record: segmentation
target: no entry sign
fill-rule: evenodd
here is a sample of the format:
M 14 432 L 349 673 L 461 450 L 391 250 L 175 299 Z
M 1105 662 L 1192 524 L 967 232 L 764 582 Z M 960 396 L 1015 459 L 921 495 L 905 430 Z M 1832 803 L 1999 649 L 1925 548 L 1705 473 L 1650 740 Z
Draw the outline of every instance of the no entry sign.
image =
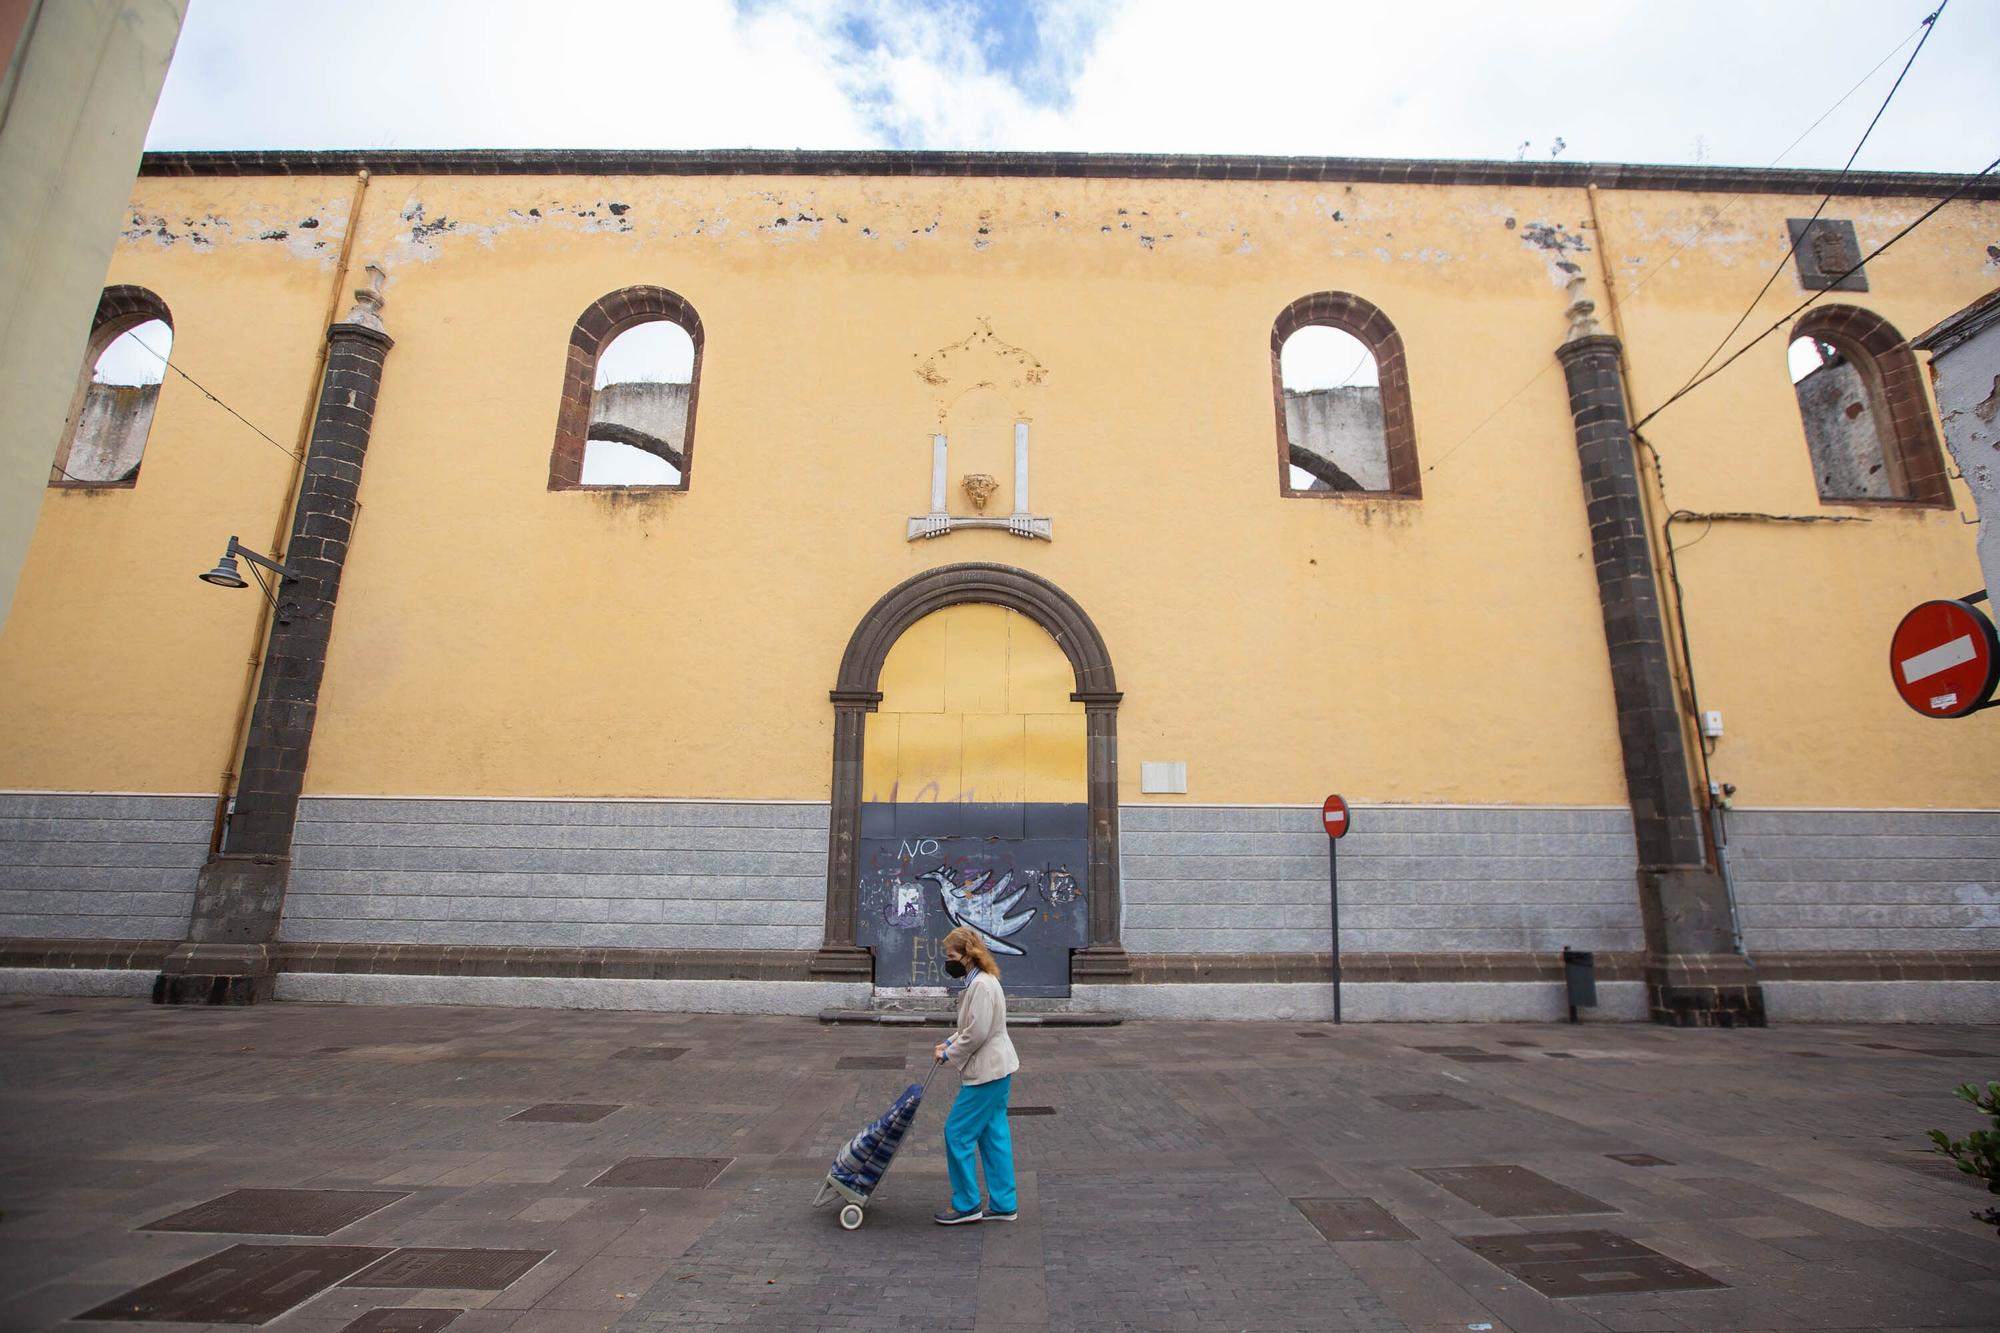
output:
M 1345 835 L 1350 825 L 1349 811 L 1345 799 L 1338 795 L 1329 795 L 1323 804 L 1323 824 L 1329 837 L 1337 839 Z
M 1912 709 L 1930 718 L 1962 717 L 1984 706 L 1993 695 L 2000 672 L 2000 645 L 1992 622 L 1974 606 L 1962 600 L 1942 599 L 1924 602 L 1906 614 L 1891 637 L 1890 664 L 1893 682 L 1899 694 Z

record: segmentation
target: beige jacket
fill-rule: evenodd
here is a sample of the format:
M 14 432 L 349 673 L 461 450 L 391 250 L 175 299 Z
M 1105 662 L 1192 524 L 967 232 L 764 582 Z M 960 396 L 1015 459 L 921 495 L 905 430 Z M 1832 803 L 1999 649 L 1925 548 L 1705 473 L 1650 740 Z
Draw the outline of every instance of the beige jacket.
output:
M 947 1061 L 963 1070 L 962 1083 L 973 1086 L 1008 1077 L 1020 1067 L 1020 1061 L 1006 1029 L 1006 998 L 999 980 L 982 970 L 975 972 L 962 993 L 958 1012 L 958 1028 L 948 1039 Z

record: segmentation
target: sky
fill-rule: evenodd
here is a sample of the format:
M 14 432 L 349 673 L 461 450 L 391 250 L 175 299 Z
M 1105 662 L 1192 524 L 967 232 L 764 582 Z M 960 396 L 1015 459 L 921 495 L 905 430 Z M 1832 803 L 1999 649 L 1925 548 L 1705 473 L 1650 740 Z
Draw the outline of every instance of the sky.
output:
M 1931 4 L 1896 0 L 1607 0 L 1550 9 L 1463 0 L 1232 0 L 1228 5 L 1174 0 L 354 0 L 311 6 L 273 0 L 194 0 L 148 137 L 151 149 L 308 148 L 879 148 L 1333 155 L 1840 167 L 1910 54 Z M 1953 0 L 1856 165 L 1857 169 L 1976 171 L 2000 152 L 2000 0 Z

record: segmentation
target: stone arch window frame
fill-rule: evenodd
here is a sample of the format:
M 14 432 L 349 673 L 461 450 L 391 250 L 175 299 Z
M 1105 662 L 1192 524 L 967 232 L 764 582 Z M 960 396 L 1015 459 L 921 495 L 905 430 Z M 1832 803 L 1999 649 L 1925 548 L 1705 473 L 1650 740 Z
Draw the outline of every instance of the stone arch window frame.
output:
M 1279 485 L 1281 496 L 1317 499 L 1422 499 L 1421 479 L 1405 349 L 1399 331 L 1380 309 L 1363 298 L 1348 292 L 1322 291 L 1299 298 L 1286 307 L 1274 322 L 1271 339 L 1272 392 L 1275 407 Z M 1292 449 L 1286 417 L 1281 355 L 1284 344 L 1294 333 L 1311 326 L 1330 327 L 1349 334 L 1366 346 L 1376 360 L 1390 485 L 1381 491 L 1298 489 L 1291 484 Z
M 171 334 L 175 331 L 171 311 L 162 298 L 147 288 L 129 284 L 105 287 L 94 315 L 79 376 L 62 436 L 51 465 L 50 488 L 84 490 L 131 489 L 137 487 L 139 467 L 127 478 L 108 480 L 78 480 L 66 474 L 77 431 L 81 424 L 84 402 L 98 362 L 110 345 L 126 332 L 155 320 L 166 324 Z
M 1121 699 L 1106 642 L 1082 606 L 1050 580 L 1018 568 L 994 563 L 962 563 L 937 567 L 913 576 L 883 595 L 863 617 L 847 644 L 830 698 L 835 710 L 828 862 L 823 943 L 812 964 L 814 973 L 849 979 L 872 977 L 872 956 L 855 942 L 865 718 L 881 705 L 880 673 L 891 648 L 910 627 L 934 612 L 965 603 L 992 604 L 1024 614 L 1053 637 L 1071 664 L 1075 687 L 1070 699 L 1085 706 L 1088 813 L 1087 948 L 1072 954 L 1072 979 L 1127 975 L 1131 969 L 1121 943 L 1116 720 Z
M 569 338 L 548 481 L 548 490 L 687 491 L 691 480 L 698 400 L 705 341 L 702 323 L 693 306 L 684 297 L 662 286 L 640 285 L 616 290 L 591 303 L 579 316 Z M 673 322 L 687 333 L 694 347 L 679 482 L 586 487 L 582 480 L 599 355 L 613 340 L 633 327 L 662 320 Z
M 1829 302 L 1813 307 L 1795 323 L 1783 346 L 1788 349 L 1802 337 L 1834 346 L 1861 376 L 1884 448 L 1884 458 L 1905 493 L 1889 498 L 1817 496 L 1821 504 L 1955 508 L 1946 463 L 1920 365 L 1906 338 L 1881 316 L 1864 307 Z

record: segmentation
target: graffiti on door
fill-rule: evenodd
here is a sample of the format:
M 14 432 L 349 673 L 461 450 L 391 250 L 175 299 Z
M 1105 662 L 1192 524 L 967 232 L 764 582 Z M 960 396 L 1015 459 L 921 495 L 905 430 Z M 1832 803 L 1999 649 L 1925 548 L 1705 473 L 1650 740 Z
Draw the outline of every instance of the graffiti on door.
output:
M 1067 996 L 1071 950 L 1085 945 L 1087 838 L 1081 811 L 1064 806 L 1044 812 L 1034 832 L 1051 836 L 992 836 L 986 829 L 965 832 L 967 806 L 929 806 L 944 819 L 925 820 L 926 807 L 905 805 L 878 822 L 864 819 L 859 886 L 859 940 L 875 949 L 875 984 L 887 988 L 943 986 L 949 981 L 943 970 L 942 940 L 953 928 L 966 927 L 978 932 L 1001 966 L 1007 992 L 1027 996 Z M 870 838 L 868 823 L 904 825 L 938 822 L 960 826 L 935 837 L 915 830 Z

